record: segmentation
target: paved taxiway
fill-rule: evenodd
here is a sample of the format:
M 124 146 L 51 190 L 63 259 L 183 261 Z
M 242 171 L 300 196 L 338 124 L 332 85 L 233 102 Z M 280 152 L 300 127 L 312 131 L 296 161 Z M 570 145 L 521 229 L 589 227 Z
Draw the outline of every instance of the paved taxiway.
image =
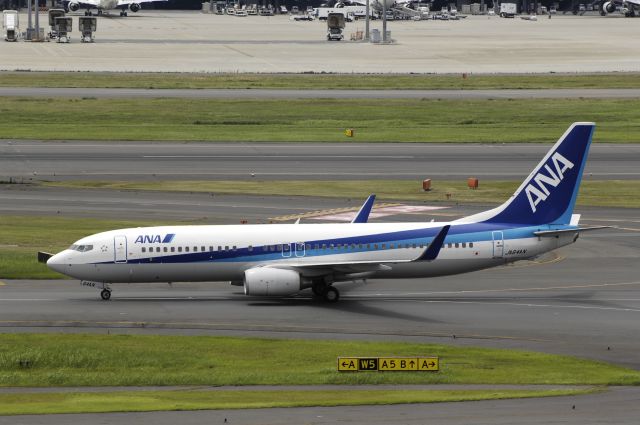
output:
M 108 98 L 180 98 L 229 99 L 455 99 L 546 99 L 587 98 L 596 99 L 629 98 L 635 99 L 640 98 L 640 89 L 523 89 L 477 90 L 346 90 L 339 89 L 331 90 L 295 89 L 288 90 L 266 89 L 144 89 L 122 88 L 59 88 L 37 87 L 0 87 L 0 96 L 35 97 L 85 97 Z
M 346 144 L 243 143 L 105 142 L 66 141 L 62 142 L 16 141 L 2 140 L 0 144 L 0 180 L 16 179 L 28 181 L 32 179 L 57 180 L 178 180 L 299 179 L 359 180 L 368 179 L 410 179 L 420 181 L 424 178 L 450 179 L 473 176 L 483 179 L 517 180 L 524 178 L 550 147 L 550 143 L 540 144 L 421 144 L 414 143 Z M 596 144 L 592 146 L 585 172 L 588 178 L 609 179 L 640 179 L 640 144 Z
M 555 16 L 551 19 L 541 19 L 536 22 L 483 16 L 471 16 L 459 21 L 394 21 L 387 24 L 396 43 L 387 45 L 348 41 L 351 34 L 364 29 L 362 20 L 346 24 L 344 42 L 326 42 L 326 23 L 320 21 L 308 22 L 291 22 L 287 16 L 241 18 L 189 12 L 143 10 L 126 18 L 100 17 L 94 43 L 80 43 L 74 27 L 71 43 L 0 43 L 0 69 L 42 71 L 58 70 L 160 72 L 251 72 L 432 73 L 517 73 L 638 71 L 640 67 L 640 44 L 631 42 L 637 37 L 637 20 L 611 16 Z M 381 29 L 381 21 L 371 23 L 371 29 Z M 42 13 L 40 23 L 46 23 L 46 14 Z M 23 13 L 21 22 L 27 22 Z

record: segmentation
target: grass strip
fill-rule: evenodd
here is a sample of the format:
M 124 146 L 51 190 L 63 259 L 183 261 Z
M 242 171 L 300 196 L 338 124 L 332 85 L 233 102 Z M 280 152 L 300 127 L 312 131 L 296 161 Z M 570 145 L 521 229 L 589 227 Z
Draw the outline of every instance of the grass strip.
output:
M 223 89 L 375 89 L 383 90 L 394 89 L 544 89 L 565 88 L 640 88 L 640 73 L 556 74 L 494 75 L 469 74 L 463 79 L 461 74 L 449 75 L 394 75 L 330 74 L 219 74 L 138 73 L 78 72 L 1 72 L 0 77 L 0 86 L 9 87 L 139 88 L 146 89 L 202 89 L 206 88 Z
M 327 180 L 267 181 L 256 180 L 244 181 L 192 181 L 118 182 L 76 181 L 50 182 L 44 184 L 56 187 L 77 188 L 189 192 L 212 192 L 222 194 L 250 194 L 261 195 L 306 196 L 352 198 L 365 199 L 370 193 L 375 193 L 378 200 L 398 200 L 437 203 L 441 202 L 499 204 L 507 200 L 515 191 L 521 182 L 517 181 L 497 181 L 491 180 L 481 181 L 478 190 L 469 190 L 466 180 L 458 181 L 432 181 L 432 191 L 423 192 L 421 182 L 404 180 L 364 180 L 342 181 Z M 610 180 L 598 181 L 584 180 L 581 186 L 577 203 L 580 206 L 640 208 L 640 180 Z
M 416 403 L 454 402 L 522 398 L 579 395 L 591 393 L 597 389 L 574 389 L 538 390 L 365 390 L 352 390 L 270 391 L 124 391 L 100 393 L 46 393 L 0 394 L 0 415 L 52 414 L 163 411 L 204 410 L 289 407 L 372 405 L 386 405 Z
M 640 116 L 634 112 L 640 109 L 640 99 L 504 99 L 482 100 L 398 99 L 384 100 L 384 108 L 377 99 L 258 99 L 174 99 L 38 98 L 0 97 L 0 139 L 79 140 L 119 140 L 243 142 L 273 141 L 278 142 L 478 142 L 494 143 L 555 141 L 574 121 L 595 121 L 598 125 L 595 135 L 596 142 L 637 143 L 640 139 Z M 349 138 L 344 135 L 345 128 L 355 128 L 355 137 Z
M 524 351 L 399 342 L 299 340 L 204 336 L 61 334 L 0 334 L 0 386 L 63 386 L 247 385 L 400 384 L 538 384 L 561 385 L 640 385 L 640 372 L 602 362 L 557 355 Z M 383 357 L 388 356 L 415 356 L 435 355 L 440 357 L 441 370 L 437 373 L 423 372 L 377 372 L 341 373 L 336 370 L 337 356 Z

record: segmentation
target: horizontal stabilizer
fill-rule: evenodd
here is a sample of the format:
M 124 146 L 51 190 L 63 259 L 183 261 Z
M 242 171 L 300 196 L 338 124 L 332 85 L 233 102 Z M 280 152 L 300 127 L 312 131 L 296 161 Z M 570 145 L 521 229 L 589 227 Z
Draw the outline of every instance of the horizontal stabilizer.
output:
M 451 226 L 446 224 L 439 232 L 428 246 L 424 253 L 418 258 L 414 261 L 431 261 L 436 259 L 444 243 L 447 234 Z
M 593 227 L 589 227 L 569 229 L 556 230 L 540 231 L 533 232 L 534 235 L 541 237 L 551 237 L 558 236 L 563 234 L 578 233 L 586 231 L 599 230 L 599 229 L 612 228 L 612 226 L 595 226 Z

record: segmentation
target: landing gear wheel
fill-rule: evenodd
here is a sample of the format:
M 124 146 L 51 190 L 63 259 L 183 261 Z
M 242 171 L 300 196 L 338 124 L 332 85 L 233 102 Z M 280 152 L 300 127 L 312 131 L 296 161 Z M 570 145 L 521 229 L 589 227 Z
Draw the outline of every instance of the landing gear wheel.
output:
M 103 289 L 100 294 L 102 300 L 108 301 L 110 299 L 111 295 L 111 291 L 107 289 Z
M 323 298 L 326 295 L 328 286 L 326 284 L 322 283 L 323 284 L 314 284 L 312 287 L 312 291 L 314 296 L 319 298 Z
M 326 291 L 326 292 L 324 296 L 325 301 L 332 303 L 334 303 L 338 301 L 340 297 L 339 291 L 334 287 L 333 286 L 329 286 Z

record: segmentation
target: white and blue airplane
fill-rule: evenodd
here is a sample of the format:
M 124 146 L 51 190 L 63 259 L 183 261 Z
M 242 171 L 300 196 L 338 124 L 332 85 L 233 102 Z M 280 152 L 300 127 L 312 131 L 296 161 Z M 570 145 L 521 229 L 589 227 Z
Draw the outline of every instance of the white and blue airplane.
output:
M 79 240 L 69 248 L 55 255 L 40 253 L 39 257 L 49 268 L 71 277 L 82 280 L 83 284 L 102 289 L 101 298 L 110 300 L 112 283 L 199 281 L 229 281 L 232 285 L 244 286 L 245 295 L 284 297 L 311 288 L 314 295 L 334 303 L 340 296 L 335 283 L 365 279 L 388 278 L 421 278 L 457 274 L 494 267 L 518 260 L 530 259 L 576 241 L 580 232 L 603 227 L 578 227 L 579 216 L 573 212 L 595 125 L 591 123 L 574 123 L 549 151 L 510 198 L 499 207 L 449 222 L 367 223 L 373 200 L 370 196 L 352 223 L 308 224 L 227 225 L 169 226 L 122 229 L 95 234 Z

